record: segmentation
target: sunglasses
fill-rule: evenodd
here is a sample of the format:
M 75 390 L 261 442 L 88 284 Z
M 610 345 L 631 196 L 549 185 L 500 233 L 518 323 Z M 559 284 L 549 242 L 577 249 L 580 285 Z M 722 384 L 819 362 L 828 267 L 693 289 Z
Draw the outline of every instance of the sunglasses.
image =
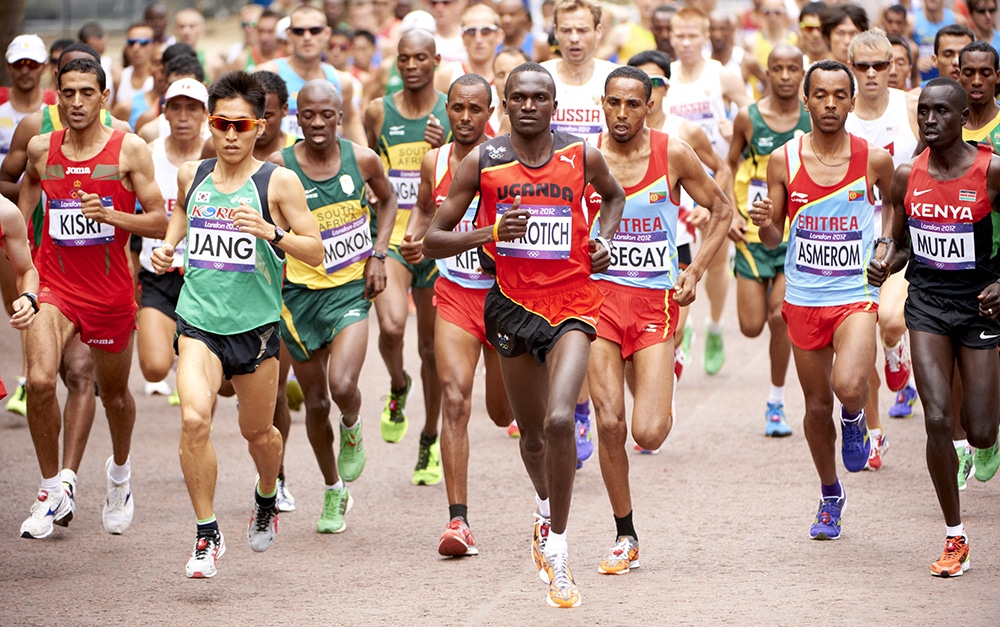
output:
M 351 45 L 344 43 L 332 43 L 328 46 L 330 50 L 335 50 L 346 51 L 350 49 Z
M 468 27 L 462 30 L 462 35 L 470 38 L 475 37 L 477 33 L 482 36 L 485 37 L 498 33 L 499 29 L 497 26 L 487 25 L 489 26 L 473 27 Z
M 127 45 L 132 46 L 137 44 L 143 47 L 153 43 L 153 39 L 147 38 L 140 38 L 138 39 L 127 39 Z
M 889 68 L 891 61 L 882 61 L 870 63 L 857 62 L 853 62 L 852 65 L 855 71 L 861 73 L 867 73 L 868 69 L 873 69 L 877 72 L 881 72 L 886 70 Z
M 662 87 L 667 87 L 669 84 L 669 79 L 663 76 L 651 75 L 649 77 L 653 88 Z
M 453 0 L 430 0 L 430 4 L 433 6 L 440 5 L 444 5 L 451 4 Z
M 36 70 L 42 66 L 42 64 L 33 60 L 29 59 L 21 59 L 9 64 L 13 68 L 18 70 L 24 68 L 31 70 Z
M 257 21 L 253 21 L 249 22 L 244 21 L 242 22 L 241 23 L 241 27 L 245 29 L 246 28 L 255 28 L 259 25 Z
M 995 7 L 989 8 L 984 8 L 974 9 L 973 12 L 979 14 L 993 14 L 997 12 L 997 7 L 993 6 Z
M 817 31 L 821 30 L 821 27 L 817 25 L 808 25 L 800 23 L 799 28 L 800 26 L 800 31 L 805 32 L 810 32 Z
M 288 30 L 290 33 L 296 36 L 303 36 L 307 32 L 314 36 L 318 36 L 324 31 L 326 27 L 320 26 L 316 26 L 307 28 L 301 27 L 290 27 Z
M 760 9 L 760 13 L 765 16 L 776 16 L 787 15 L 786 11 L 781 10 L 777 9 Z
M 243 133 L 254 129 L 260 124 L 262 120 L 258 119 L 247 118 L 231 119 L 219 116 L 209 116 L 208 123 L 216 129 L 224 132 L 228 132 L 229 128 L 233 128 L 237 133 Z

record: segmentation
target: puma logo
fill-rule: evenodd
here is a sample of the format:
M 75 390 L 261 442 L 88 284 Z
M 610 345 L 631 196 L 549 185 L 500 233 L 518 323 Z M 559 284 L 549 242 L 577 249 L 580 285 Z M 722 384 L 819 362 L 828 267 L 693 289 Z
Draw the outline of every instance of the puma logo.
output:
M 576 155 L 571 156 L 573 157 L 568 157 L 565 155 L 560 155 L 560 161 L 564 161 L 568 163 L 575 169 L 575 161 Z

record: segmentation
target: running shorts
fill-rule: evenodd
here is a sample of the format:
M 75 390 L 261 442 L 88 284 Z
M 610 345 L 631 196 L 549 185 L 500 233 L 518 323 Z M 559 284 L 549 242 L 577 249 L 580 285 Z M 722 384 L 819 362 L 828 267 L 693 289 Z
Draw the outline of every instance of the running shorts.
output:
M 411 284 L 410 288 L 433 288 L 436 280 L 439 274 L 436 263 L 433 259 L 426 258 L 421 262 L 415 265 L 409 263 L 404 260 L 397 246 L 390 246 L 388 250 L 388 256 L 402 264 L 412 276 Z
M 175 309 L 183 283 L 183 274 L 178 270 L 172 270 L 160 275 L 141 268 L 138 276 L 141 289 L 141 307 L 156 309 L 175 321 L 177 317 Z
M 281 337 L 293 358 L 299 362 L 309 361 L 313 352 L 330 344 L 339 332 L 352 324 L 367 320 L 372 302 L 364 297 L 365 282 L 362 278 L 334 288 L 312 290 L 300 285 L 286 281 L 282 290 L 283 302 L 281 317 L 279 321 Z
M 683 244 L 677 246 L 677 250 L 678 266 L 680 270 L 686 269 L 690 264 L 692 260 L 691 249 L 691 244 Z
M 611 341 L 620 346 L 622 359 L 631 360 L 633 354 L 645 348 L 671 340 L 676 330 L 680 307 L 673 298 L 673 290 L 648 289 L 622 285 L 601 279 L 597 284 L 604 297 L 597 329 L 598 337 Z
M 483 313 L 485 309 L 486 294 L 489 290 L 466 288 L 444 277 L 440 277 L 435 284 L 434 301 L 439 317 L 471 334 L 482 344 L 493 348 L 487 340 Z
M 834 334 L 844 320 L 851 315 L 856 313 L 873 312 L 877 314 L 878 304 L 868 302 L 861 302 L 843 305 L 816 307 L 809 307 L 794 305 L 784 301 L 782 307 L 782 316 L 787 325 L 789 337 L 793 345 L 802 350 L 815 351 L 832 345 Z
M 221 361 L 224 376 L 228 380 L 237 375 L 242 375 L 254 373 L 259 365 L 269 358 L 278 358 L 280 347 L 280 340 L 277 322 L 266 324 L 246 332 L 230 335 L 220 335 L 201 330 L 195 327 L 178 317 L 174 344 L 175 354 L 178 350 L 179 337 L 183 335 L 201 342 Z
M 955 343 L 961 346 L 974 349 L 996 349 L 1000 344 L 1000 321 L 987 319 L 979 315 L 979 303 L 975 296 L 962 298 L 946 297 L 930 293 L 925 290 L 915 289 L 911 284 L 904 306 L 904 317 L 908 329 L 948 337 Z
M 97 310 L 74 303 L 70 298 L 58 293 L 49 286 L 41 287 L 38 297 L 39 304 L 46 303 L 54 306 L 73 323 L 83 343 L 93 348 L 97 348 L 112 353 L 120 353 L 129 346 L 132 334 L 136 328 L 136 318 L 137 306 L 134 299 L 130 299 L 118 307 L 112 306 L 103 310 Z
M 773 250 L 769 249 L 762 243 L 750 243 L 736 242 L 735 270 L 736 277 L 766 282 L 776 277 L 778 273 L 783 273 L 787 247 L 787 243 L 783 243 Z

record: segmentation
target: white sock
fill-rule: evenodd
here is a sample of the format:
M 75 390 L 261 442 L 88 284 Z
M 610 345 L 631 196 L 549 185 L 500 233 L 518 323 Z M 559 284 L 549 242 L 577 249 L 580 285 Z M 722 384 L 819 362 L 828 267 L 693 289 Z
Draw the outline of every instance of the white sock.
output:
M 59 474 L 51 478 L 43 478 L 40 486 L 41 490 L 51 493 L 61 490 L 62 486 Z
M 325 488 L 327 491 L 332 490 L 342 490 L 344 487 L 344 483 L 342 479 L 339 479 L 335 484 L 331 485 L 325 485 Z
M 911 371 L 907 384 L 908 386 L 914 389 L 916 389 L 915 379 L 911 367 Z
M 959 447 L 965 447 L 966 451 L 971 453 L 972 449 L 967 439 L 961 440 L 953 440 L 953 444 L 956 449 Z
M 126 460 L 125 464 L 121 466 L 115 464 L 112 457 L 109 470 L 109 475 L 112 481 L 117 484 L 121 484 L 124 483 L 130 479 L 130 458 Z
M 770 392 L 769 396 L 768 403 L 773 404 L 783 404 L 784 400 L 784 386 L 776 386 L 772 384 L 770 388 Z
M 537 511 L 539 515 L 545 518 L 550 518 L 550 514 L 549 499 L 540 499 L 537 494 L 535 496 Z
M 882 433 L 880 429 L 870 429 L 869 432 L 870 436 L 870 440 L 875 441 L 877 441 L 881 434 Z
M 898 351 L 903 340 L 901 337 L 900 340 L 895 344 L 891 346 L 886 344 L 883 341 L 883 347 L 886 354 Z
M 60 479 L 62 483 L 67 483 L 75 487 L 77 482 L 77 474 L 70 469 L 64 468 L 60 473 Z
M 340 420 L 340 424 L 346 429 L 351 430 L 349 429 L 353 429 L 358 426 L 359 422 L 359 418 L 356 418 L 354 424 L 349 426 L 345 423 L 343 414 L 341 414 Z
M 720 334 L 723 332 L 723 325 L 721 321 L 714 321 L 709 318 L 706 322 L 706 328 L 709 333 Z
M 550 530 L 546 544 L 545 551 L 545 555 L 555 555 L 569 552 L 568 551 L 567 540 L 565 531 L 562 533 L 556 533 Z
M 22 386 L 26 384 L 26 377 L 24 376 L 19 376 L 18 379 L 18 386 Z
M 960 536 L 964 536 L 967 540 L 967 535 L 965 531 L 964 524 L 960 523 L 956 526 L 946 526 L 946 536 L 949 537 Z

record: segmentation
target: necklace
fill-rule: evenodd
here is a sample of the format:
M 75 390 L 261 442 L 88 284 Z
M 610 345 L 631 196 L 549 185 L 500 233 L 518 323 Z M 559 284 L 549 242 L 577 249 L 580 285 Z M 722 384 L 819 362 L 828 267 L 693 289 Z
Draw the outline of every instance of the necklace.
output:
M 811 134 L 810 137 L 810 143 L 813 150 L 814 154 L 821 164 L 827 167 L 839 167 L 851 161 L 850 157 L 845 161 L 835 165 L 828 164 L 821 159 L 818 153 L 815 149 L 814 141 Z

